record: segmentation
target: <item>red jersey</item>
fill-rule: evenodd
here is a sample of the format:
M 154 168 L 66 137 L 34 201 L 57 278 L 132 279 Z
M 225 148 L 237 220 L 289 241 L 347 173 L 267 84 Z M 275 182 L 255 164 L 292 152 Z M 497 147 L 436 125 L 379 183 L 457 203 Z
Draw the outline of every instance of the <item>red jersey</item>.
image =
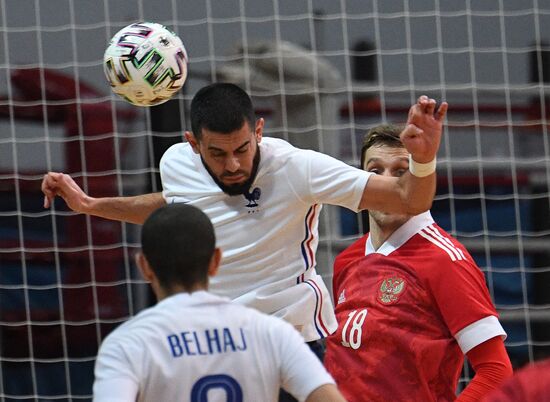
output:
M 333 288 L 338 328 L 336 332 L 328 338 L 325 365 L 334 378 L 345 397 L 350 401 L 453 401 L 465 353 L 481 343 L 496 336 L 505 336 L 487 289 L 484 276 L 464 247 L 436 224 L 427 212 L 412 218 L 394 232 L 376 252 L 366 234 L 336 258 L 334 270 Z
M 518 401 L 527 402 L 550 402 L 550 357 L 532 364 L 528 365 L 517 372 L 500 387 L 489 394 L 481 401 L 485 402 L 514 402 Z

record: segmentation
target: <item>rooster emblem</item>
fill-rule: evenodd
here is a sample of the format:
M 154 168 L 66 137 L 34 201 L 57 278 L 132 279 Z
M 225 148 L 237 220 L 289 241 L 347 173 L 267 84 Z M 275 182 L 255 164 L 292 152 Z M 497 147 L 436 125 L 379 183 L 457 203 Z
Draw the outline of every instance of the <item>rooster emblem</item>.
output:
M 254 208 L 258 206 L 257 202 L 260 198 L 261 194 L 261 189 L 257 187 L 250 192 L 246 191 L 244 194 L 244 196 L 248 202 L 249 203 L 245 206 L 248 208 Z
M 402 278 L 396 277 L 391 277 L 383 280 L 378 291 L 378 300 L 383 304 L 387 305 L 396 303 L 399 299 L 400 294 L 402 293 L 405 287 L 405 282 Z

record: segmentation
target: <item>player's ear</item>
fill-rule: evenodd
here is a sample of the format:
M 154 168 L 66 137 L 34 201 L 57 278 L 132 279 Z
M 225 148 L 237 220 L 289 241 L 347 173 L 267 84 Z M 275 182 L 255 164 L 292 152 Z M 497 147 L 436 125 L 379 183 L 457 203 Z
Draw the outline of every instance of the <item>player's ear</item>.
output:
M 263 134 L 263 130 L 265 122 L 263 118 L 260 118 L 256 120 L 255 129 L 255 136 L 258 143 L 260 143 L 262 139 Z
M 141 251 L 137 253 L 136 252 L 135 259 L 136 263 L 140 270 L 140 272 L 142 276 L 147 282 L 152 283 L 154 278 L 154 274 L 147 260 L 142 252 Z
M 188 131 L 185 131 L 184 136 L 185 138 L 191 146 L 193 150 L 196 154 L 199 154 L 200 153 L 199 148 L 199 143 L 198 141 L 192 132 Z
M 218 272 L 222 257 L 222 252 L 220 248 L 215 248 L 214 252 L 210 261 L 209 267 L 208 270 L 208 276 L 211 277 L 215 276 Z

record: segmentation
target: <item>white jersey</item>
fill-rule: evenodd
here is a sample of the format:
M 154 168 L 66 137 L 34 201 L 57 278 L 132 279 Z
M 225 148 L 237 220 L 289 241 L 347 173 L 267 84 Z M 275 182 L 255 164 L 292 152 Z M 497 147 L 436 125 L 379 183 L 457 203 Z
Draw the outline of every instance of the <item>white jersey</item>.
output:
M 302 401 L 313 391 L 324 384 L 334 384 L 333 380 L 296 330 L 286 322 L 234 303 L 228 299 L 215 296 L 205 291 L 190 293 L 179 293 L 160 301 L 157 305 L 143 311 L 110 333 L 100 347 L 95 367 L 94 402 L 153 401 L 266 401 L 277 401 L 280 386 Z
M 222 265 L 218 275 L 211 279 L 210 289 L 213 293 L 227 297 L 246 305 L 287 320 L 301 332 L 307 342 L 325 337 L 336 330 L 337 324 L 329 294 L 322 279 L 315 271 L 315 255 L 318 243 L 318 220 L 322 204 L 339 205 L 357 211 L 366 184 L 370 173 L 352 167 L 327 155 L 309 150 L 299 149 L 280 139 L 263 138 L 260 147 L 261 159 L 256 178 L 247 195 L 229 196 L 219 188 L 205 168 L 200 158 L 187 143 L 175 144 L 167 150 L 160 163 L 164 197 L 168 203 L 185 202 L 200 208 L 208 215 L 214 224 L 218 245 L 223 251 Z

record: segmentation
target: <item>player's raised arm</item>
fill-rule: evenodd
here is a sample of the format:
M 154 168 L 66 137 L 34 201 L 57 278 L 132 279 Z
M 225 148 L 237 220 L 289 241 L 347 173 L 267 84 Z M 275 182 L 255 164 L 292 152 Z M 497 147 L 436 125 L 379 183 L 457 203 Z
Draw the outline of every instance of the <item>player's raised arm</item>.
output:
M 400 136 L 402 141 L 410 154 L 409 171 L 398 178 L 375 175 L 371 176 L 365 188 L 360 204 L 360 209 L 366 209 L 394 213 L 418 214 L 427 210 L 431 207 L 436 187 L 436 178 L 435 169 L 437 152 L 441 141 L 443 122 L 449 105 L 444 101 L 438 108 L 435 100 L 422 95 L 416 103 L 410 108 L 406 126 Z
M 161 193 L 153 193 L 136 196 L 126 197 L 110 197 L 94 198 L 85 193 L 69 175 L 61 173 L 49 172 L 44 176 L 41 187 L 44 197 L 44 207 L 49 208 L 57 195 L 63 198 L 69 208 L 73 211 L 104 218 L 138 224 L 142 224 L 149 215 L 155 210 L 166 203 Z

